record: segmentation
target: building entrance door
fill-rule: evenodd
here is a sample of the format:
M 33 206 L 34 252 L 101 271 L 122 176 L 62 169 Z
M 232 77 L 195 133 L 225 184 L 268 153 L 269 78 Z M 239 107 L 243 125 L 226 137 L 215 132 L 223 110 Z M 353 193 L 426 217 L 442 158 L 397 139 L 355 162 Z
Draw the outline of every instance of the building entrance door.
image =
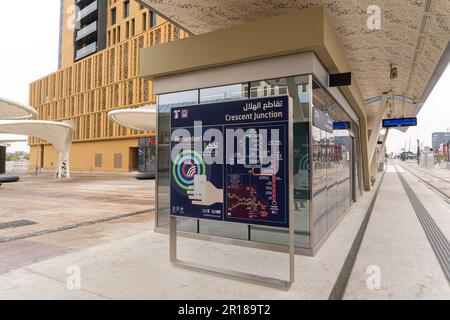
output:
M 129 161 L 129 170 L 130 172 L 134 171 L 138 171 L 139 167 L 139 161 L 138 157 L 139 153 L 139 148 L 135 147 L 137 148 L 130 148 Z
M 44 166 L 44 161 L 45 157 L 44 150 L 45 150 L 44 145 L 41 145 L 40 148 L 39 163 L 38 170 L 41 171 L 43 170 Z

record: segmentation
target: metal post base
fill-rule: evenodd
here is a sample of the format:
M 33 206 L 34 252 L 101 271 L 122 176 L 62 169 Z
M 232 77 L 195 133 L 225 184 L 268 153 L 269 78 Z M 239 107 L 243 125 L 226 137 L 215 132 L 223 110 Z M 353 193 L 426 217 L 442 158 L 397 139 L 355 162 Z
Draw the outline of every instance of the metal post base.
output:
M 294 281 L 294 261 L 295 255 L 294 248 L 290 248 L 289 253 L 290 261 L 289 266 L 290 276 L 290 280 L 285 280 L 269 277 L 243 272 L 217 267 L 211 266 L 180 260 L 177 259 L 177 218 L 171 215 L 170 220 L 170 260 L 174 266 L 200 272 L 204 272 L 221 276 L 228 278 L 231 278 L 279 289 L 283 289 L 288 290 L 292 285 Z

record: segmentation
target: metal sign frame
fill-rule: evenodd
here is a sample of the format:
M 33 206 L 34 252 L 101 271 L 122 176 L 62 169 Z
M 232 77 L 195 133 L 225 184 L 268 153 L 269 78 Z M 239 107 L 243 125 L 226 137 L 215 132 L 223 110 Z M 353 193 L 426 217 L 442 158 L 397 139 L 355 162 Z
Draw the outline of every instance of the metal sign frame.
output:
M 284 289 L 289 289 L 295 281 L 295 238 L 294 189 L 293 174 L 294 170 L 293 161 L 293 100 L 289 96 L 288 101 L 288 146 L 289 168 L 288 170 L 289 180 L 289 242 L 287 247 L 289 256 L 288 271 L 289 269 L 289 279 L 286 280 L 233 270 L 186 261 L 178 259 L 177 240 L 178 233 L 177 230 L 177 221 L 178 217 L 170 214 L 169 237 L 169 241 L 170 261 L 174 266 L 181 267 L 196 271 L 210 273 L 225 277 L 229 277 L 272 287 Z M 169 175 L 169 186 L 171 183 L 172 176 Z

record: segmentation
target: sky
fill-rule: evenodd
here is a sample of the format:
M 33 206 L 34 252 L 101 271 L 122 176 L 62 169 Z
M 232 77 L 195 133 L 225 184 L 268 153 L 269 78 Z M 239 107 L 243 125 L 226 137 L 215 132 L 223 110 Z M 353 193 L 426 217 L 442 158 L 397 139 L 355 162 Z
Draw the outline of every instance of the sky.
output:
M 418 120 L 418 126 L 409 128 L 404 134 L 398 130 L 390 130 L 387 140 L 386 145 L 388 153 L 400 153 L 402 148 L 405 148 L 405 142 L 407 151 L 411 140 L 411 151 L 415 153 L 417 148 L 417 139 L 420 139 L 420 144 L 424 147 L 431 147 L 431 138 L 432 132 L 444 132 L 450 129 L 450 66 L 448 66 L 434 88 L 417 116 Z
M 0 96 L 26 104 L 28 103 L 29 83 L 57 70 L 58 54 L 60 0 L 45 0 L 45 2 L 33 0 L 23 0 L 21 1 L 1 1 L 0 8 L 0 33 L 1 37 L 0 46 Z M 395 130 L 390 131 L 387 142 L 388 153 L 392 152 L 399 153 L 406 143 L 408 148 L 411 139 L 411 150 L 415 150 L 417 138 L 424 142 L 424 146 L 431 146 L 431 133 L 437 131 L 446 131 L 450 126 L 450 68 L 447 68 L 418 115 L 418 126 L 410 129 L 405 133 Z M 8 152 L 19 150 L 28 151 L 27 143 L 17 143 L 8 148 Z M 16 11 L 20 16 L 16 15 Z
M 57 70 L 58 62 L 59 24 L 60 6 L 60 0 L 48 0 L 42 1 L 28 0 L 20 1 L 0 1 L 0 8 L 0 96 L 12 100 L 28 105 L 29 84 L 34 81 Z M 27 143 L 18 143 L 8 148 L 7 153 L 19 150 L 28 151 Z

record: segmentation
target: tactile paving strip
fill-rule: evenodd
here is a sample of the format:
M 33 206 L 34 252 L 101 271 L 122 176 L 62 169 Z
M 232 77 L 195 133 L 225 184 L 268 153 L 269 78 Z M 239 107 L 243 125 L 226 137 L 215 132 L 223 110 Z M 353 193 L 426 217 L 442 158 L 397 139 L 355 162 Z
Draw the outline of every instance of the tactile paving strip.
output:
M 396 167 L 398 175 L 408 197 L 424 230 L 425 233 L 439 262 L 444 273 L 448 281 L 450 282 L 450 244 L 447 238 L 434 221 L 420 200 L 401 174 Z
M 328 299 L 331 300 L 343 300 L 347 286 L 355 264 L 361 245 L 375 205 L 385 173 L 383 173 L 377 188 L 372 199 L 368 209 L 355 237 L 355 238 L 349 251 L 331 292 Z

